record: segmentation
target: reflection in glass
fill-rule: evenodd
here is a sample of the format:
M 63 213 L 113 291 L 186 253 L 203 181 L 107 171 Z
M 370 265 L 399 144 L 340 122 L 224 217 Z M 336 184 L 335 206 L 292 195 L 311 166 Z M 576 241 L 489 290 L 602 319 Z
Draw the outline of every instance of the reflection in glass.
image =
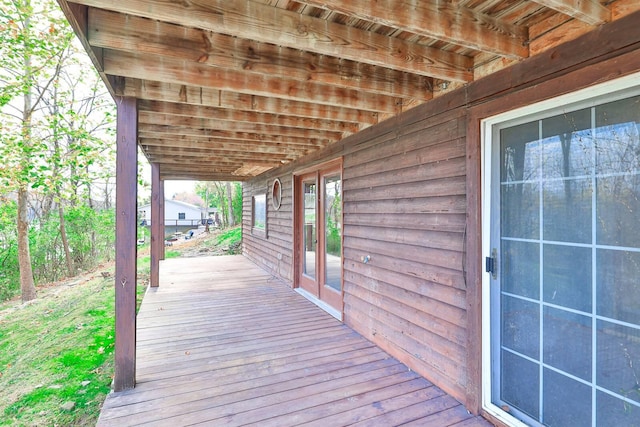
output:
M 538 358 L 540 341 L 539 336 L 539 327 L 540 319 L 539 306 L 535 303 L 508 296 L 502 296 L 503 311 L 502 340 L 502 346 L 510 350 L 523 354 L 532 358 Z
M 253 196 L 253 228 L 261 230 L 266 230 L 266 195 L 264 194 Z
M 583 379 L 590 380 L 592 368 L 592 330 L 590 317 L 544 306 L 543 329 L 543 359 L 546 364 Z
M 501 233 L 503 237 L 535 239 L 539 238 L 540 217 L 539 202 L 540 198 L 539 191 L 539 183 L 529 183 L 503 184 L 501 196 L 501 210 L 502 214 L 501 223 Z M 510 215 L 512 211 L 517 211 L 519 215 Z
M 316 200 L 317 194 L 315 181 L 303 182 L 304 200 L 304 233 L 303 240 L 304 246 L 303 273 L 308 276 L 315 278 L 316 274 L 316 245 L 317 241 L 316 228 Z
M 341 179 L 339 175 L 324 178 L 324 205 L 325 209 L 324 213 L 325 223 L 325 270 L 326 284 L 336 290 L 340 292 L 342 287 L 341 280 L 341 269 L 342 259 L 341 240 L 342 224 Z
M 562 178 L 589 175 L 593 166 L 592 151 L 591 109 L 584 109 L 574 112 L 570 112 L 542 120 L 543 166 L 544 178 Z
M 510 405 L 519 409 L 525 413 L 535 418 L 539 417 L 539 401 L 538 397 L 540 384 L 539 365 L 507 351 L 503 350 L 501 360 L 502 381 L 501 384 L 501 396 L 504 401 Z
M 543 251 L 543 263 L 544 267 L 543 276 L 544 302 L 567 307 L 587 313 L 592 313 L 592 268 L 592 252 L 591 248 L 569 246 L 561 245 L 545 244 Z
M 543 185 L 543 236 L 545 240 L 570 242 L 575 243 L 591 243 L 591 232 L 592 192 L 591 179 L 586 179 L 571 179 L 547 181 Z
M 596 380 L 597 385 L 626 398 L 640 403 L 640 329 L 615 324 L 610 322 L 599 320 L 597 324 L 596 346 L 597 352 L 604 359 L 597 365 Z M 636 420 L 640 420 L 640 407 L 635 407 Z
M 616 250 L 602 250 L 597 251 L 596 255 L 598 267 L 597 272 L 597 314 L 621 321 L 637 324 L 640 329 L 640 252 Z
M 540 245 L 537 243 L 503 240 L 501 249 L 502 253 L 500 265 L 501 269 L 502 285 L 502 290 L 509 293 L 531 298 L 538 299 L 540 291 L 539 281 L 540 261 Z
M 500 212 L 499 297 L 492 295 L 500 304 L 492 314 L 497 321 L 493 326 L 500 335 L 499 347 L 492 355 L 499 370 L 495 404 L 508 406 L 511 413 L 536 425 L 592 425 L 592 415 L 599 426 L 640 425 L 640 95 L 500 129 Z
M 540 166 L 539 168 L 540 149 L 538 123 L 532 122 L 501 130 L 500 141 L 501 139 L 501 182 L 518 182 L 538 179 Z
M 542 417 L 545 425 L 552 426 L 591 426 L 591 405 L 591 387 L 549 369 L 544 369 L 543 380 L 543 412 Z
M 597 196 L 596 205 L 596 213 L 597 217 L 596 226 L 597 243 L 603 245 L 623 246 L 640 248 L 640 231 L 638 227 L 640 212 L 640 172 L 633 175 L 623 175 L 603 177 L 598 177 L 596 181 Z

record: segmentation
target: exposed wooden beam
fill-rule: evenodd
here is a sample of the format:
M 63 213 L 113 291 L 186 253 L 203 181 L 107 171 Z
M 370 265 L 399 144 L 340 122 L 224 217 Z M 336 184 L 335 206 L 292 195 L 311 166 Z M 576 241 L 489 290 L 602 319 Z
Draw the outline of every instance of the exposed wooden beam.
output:
M 528 34 L 527 28 L 510 24 L 463 7 L 456 7 L 455 2 L 446 2 L 435 0 L 402 0 L 349 0 L 298 0 L 299 2 L 342 13 L 351 17 L 368 21 L 473 49 L 511 58 L 523 58 L 528 56 L 527 42 Z
M 141 113 L 146 112 L 153 114 L 168 115 L 193 118 L 206 118 L 212 120 L 263 124 L 277 124 L 281 126 L 285 126 L 297 128 L 307 128 L 339 132 L 343 132 L 356 133 L 359 129 L 358 123 L 328 120 L 317 118 L 300 117 L 290 116 L 283 114 L 275 114 L 210 107 L 164 102 L 143 100 L 139 102 L 139 110 Z
M 329 141 L 335 141 L 341 139 L 337 134 L 335 139 L 326 139 L 330 134 L 322 131 L 288 128 L 269 127 L 262 125 L 256 125 L 257 127 L 250 129 L 240 130 L 234 131 L 232 126 L 227 129 L 223 129 L 219 130 L 186 126 L 174 126 L 145 124 L 141 124 L 140 129 L 140 133 L 141 137 L 149 133 L 181 136 L 212 137 L 231 138 L 233 134 L 246 133 L 255 133 L 259 135 L 265 135 L 265 139 L 270 137 L 267 135 L 277 135 L 285 137 L 308 138 L 317 140 L 322 139 Z M 237 137 L 234 139 L 239 139 L 242 137 Z
M 274 114 L 284 114 L 297 117 L 318 118 L 336 121 L 355 122 L 366 125 L 376 124 L 379 120 L 377 112 L 358 109 L 316 104 L 309 100 L 303 101 L 296 101 L 224 91 L 204 87 L 130 78 L 126 78 L 125 83 L 118 95 L 135 97 L 140 100 L 161 101 L 190 105 L 209 106 L 228 109 L 236 109 Z
M 114 390 L 119 392 L 135 387 L 136 361 L 136 299 L 137 277 L 136 271 L 137 243 L 137 123 L 136 99 L 132 98 L 120 98 L 115 100 L 117 105 L 116 172 L 116 234 L 115 251 L 116 255 L 115 276 L 115 363 Z
M 281 136 L 285 140 L 290 137 L 297 138 L 307 138 L 322 141 L 333 142 L 339 139 L 326 139 L 327 135 L 325 132 L 320 132 L 312 130 L 282 128 L 279 132 L 268 133 L 271 129 L 264 129 L 265 133 L 260 133 L 261 129 L 245 131 L 223 130 L 192 128 L 187 126 L 142 125 L 140 128 L 140 137 L 142 138 L 147 136 L 151 137 L 165 135 L 192 137 L 220 138 L 246 140 L 245 136 L 258 141 L 260 138 L 269 139 L 274 136 Z
M 611 20 L 611 10 L 601 4 L 599 0 L 532 0 L 536 3 L 555 10 L 581 21 L 591 25 L 601 25 Z
M 270 160 L 287 162 L 294 159 L 296 156 L 285 152 L 268 152 L 254 153 L 222 148 L 198 149 L 187 149 L 180 147 L 169 147 L 154 145 L 141 146 L 146 155 L 150 157 L 169 156 L 173 158 L 186 159 L 195 159 L 211 161 L 218 161 L 222 160 L 226 161 L 233 160 Z
M 256 175 L 229 173 L 214 173 L 200 172 L 186 173 L 183 171 L 176 171 L 169 170 L 161 173 L 161 179 L 166 180 L 188 180 L 211 181 L 238 181 L 242 182 L 253 178 Z
M 144 131 L 149 126 L 171 126 L 182 127 L 187 126 L 196 129 L 242 132 L 251 132 L 260 134 L 290 136 L 305 138 L 310 136 L 314 133 L 331 140 L 338 140 L 343 137 L 343 133 L 339 132 L 309 128 L 280 126 L 277 121 L 270 124 L 228 121 L 198 117 L 189 117 L 159 114 L 148 112 L 139 112 L 140 131 Z
M 427 101 L 432 98 L 432 79 L 428 77 L 337 58 L 239 38 L 198 29 L 179 26 L 92 8 L 89 14 L 89 42 L 95 47 L 158 55 L 242 72 L 249 71 L 270 76 L 281 75 L 299 81 L 310 81 L 389 96 Z
M 105 49 L 103 55 L 105 73 L 141 79 L 151 76 L 156 80 L 187 85 L 194 85 L 218 90 L 231 91 L 254 95 L 301 101 L 312 100 L 317 103 L 335 106 L 343 106 L 373 111 L 395 113 L 402 104 L 400 99 L 325 85 L 313 82 L 299 82 L 280 77 L 263 75 L 247 72 L 235 72 L 216 68 L 194 62 L 193 63 L 145 54 L 139 54 Z
M 212 31 L 242 38 L 316 53 L 427 76 L 437 76 L 445 80 L 470 81 L 473 77 L 471 71 L 473 64 L 471 58 L 450 52 L 367 31 L 255 2 L 243 0 L 212 0 L 205 2 L 156 2 L 149 0 L 108 1 L 96 0 L 76 0 L 79 3 L 180 25 Z M 500 52 L 506 56 L 523 56 L 513 52 Z
M 215 135 L 203 136 L 205 135 L 165 135 L 161 130 L 156 132 L 148 130 L 144 132 L 139 132 L 139 139 L 171 140 L 176 143 L 185 142 L 192 142 L 198 144 L 208 144 L 214 142 L 238 142 L 250 144 L 281 144 L 304 147 L 315 147 L 324 146 L 333 141 L 324 139 L 285 137 L 277 135 L 268 135 L 243 132 L 229 132 L 223 131 L 219 132 Z
M 190 150 L 196 153 L 203 152 L 208 152 L 212 150 L 222 151 L 250 153 L 255 156 L 259 156 L 262 154 L 283 154 L 293 158 L 302 153 L 306 153 L 320 148 L 323 146 L 305 146 L 277 143 L 248 143 L 236 141 L 222 140 L 213 140 L 200 142 L 190 141 L 177 141 L 170 139 L 157 139 L 139 138 L 139 146 L 150 148 L 153 147 L 167 147 L 178 150 Z
M 159 193 L 160 220 L 161 231 L 161 235 L 165 237 L 165 230 L 164 226 L 165 222 L 165 195 L 164 180 L 160 178 L 159 187 L 158 185 Z M 165 246 L 163 241 L 162 250 L 160 254 L 160 259 L 163 260 L 165 259 Z
M 164 154 L 156 154 L 151 153 L 147 154 L 150 162 L 159 162 L 162 164 L 168 164 L 185 165 L 189 167 L 189 170 L 197 166 L 208 167 L 218 170 L 224 169 L 234 171 L 239 167 L 247 163 L 271 166 L 280 166 L 289 162 L 292 160 L 282 159 L 264 159 L 260 161 L 253 161 L 256 159 L 244 159 L 242 158 L 230 157 L 226 163 L 220 165 L 216 162 L 214 154 L 213 156 L 201 158 L 196 156 L 186 156 L 174 155 L 168 156 Z
M 151 230 L 150 257 L 150 287 L 159 287 L 159 262 L 161 258 L 162 250 L 164 243 L 164 228 L 160 218 L 160 165 L 156 163 L 151 163 L 151 204 L 150 208 Z

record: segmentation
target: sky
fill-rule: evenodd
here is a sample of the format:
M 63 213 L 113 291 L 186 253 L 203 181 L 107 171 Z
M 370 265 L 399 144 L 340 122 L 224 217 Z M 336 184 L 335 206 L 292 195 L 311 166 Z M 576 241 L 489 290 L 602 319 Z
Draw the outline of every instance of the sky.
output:
M 171 199 L 174 194 L 184 192 L 190 192 L 195 193 L 195 185 L 196 181 L 182 180 L 178 181 L 166 180 L 164 184 L 165 192 L 165 198 Z

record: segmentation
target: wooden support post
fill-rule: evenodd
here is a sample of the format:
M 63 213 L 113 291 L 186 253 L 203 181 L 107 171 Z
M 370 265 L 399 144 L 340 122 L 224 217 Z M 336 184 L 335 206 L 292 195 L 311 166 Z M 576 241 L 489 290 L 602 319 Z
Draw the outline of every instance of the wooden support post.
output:
M 151 260 L 150 273 L 150 287 L 159 287 L 159 262 L 162 257 L 164 242 L 163 228 L 161 221 L 160 176 L 160 165 L 157 163 L 151 163 L 151 239 L 150 256 Z
M 116 97 L 117 107 L 116 202 L 116 234 L 115 301 L 115 366 L 114 391 L 129 390 L 135 386 L 136 327 L 136 297 L 137 215 L 137 132 L 138 123 L 136 99 L 128 97 Z
M 161 234 L 163 243 L 162 245 L 162 249 L 161 253 L 160 260 L 165 260 L 165 247 L 164 243 L 165 237 L 165 197 L 164 184 L 164 180 L 160 179 L 159 192 L 160 214 Z

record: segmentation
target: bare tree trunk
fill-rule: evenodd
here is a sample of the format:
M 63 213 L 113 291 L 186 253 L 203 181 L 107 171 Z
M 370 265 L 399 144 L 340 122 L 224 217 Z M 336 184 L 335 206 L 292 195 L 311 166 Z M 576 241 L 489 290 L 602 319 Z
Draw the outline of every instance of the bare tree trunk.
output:
M 228 211 L 225 205 L 225 197 L 224 190 L 220 182 L 214 182 L 215 188 L 219 198 L 220 202 L 221 213 L 222 219 L 222 228 L 226 228 L 229 223 L 227 215 L 228 215 Z
M 234 228 L 235 224 L 235 219 L 233 214 L 232 197 L 232 193 L 231 182 L 227 181 L 226 183 L 227 203 L 227 207 L 229 222 L 229 226 Z
M 17 229 L 18 253 L 21 291 L 22 301 L 26 302 L 37 298 L 32 269 L 28 235 L 29 231 L 28 214 L 27 216 L 28 206 L 28 193 L 26 187 L 21 186 L 18 191 L 18 208 Z
M 65 223 L 64 214 L 64 210 L 61 203 L 58 206 L 59 220 L 60 224 L 59 228 L 64 251 L 65 255 L 67 271 L 70 277 L 75 276 L 75 268 L 71 254 L 67 237 Z
M 28 201 L 28 188 L 26 182 L 21 182 L 18 189 L 17 239 L 18 243 L 18 258 L 20 274 L 21 295 L 23 303 L 37 298 L 30 253 L 29 242 Z M 30 89 L 23 94 L 22 142 L 24 145 L 22 153 L 22 167 L 26 169 L 29 165 L 30 160 L 29 156 L 31 144 L 32 130 L 32 97 Z M 26 48 L 27 40 L 25 41 L 24 68 L 25 73 L 23 82 L 26 84 L 31 84 L 31 57 L 29 53 L 29 49 Z M 27 28 L 30 23 L 28 17 L 25 24 Z

